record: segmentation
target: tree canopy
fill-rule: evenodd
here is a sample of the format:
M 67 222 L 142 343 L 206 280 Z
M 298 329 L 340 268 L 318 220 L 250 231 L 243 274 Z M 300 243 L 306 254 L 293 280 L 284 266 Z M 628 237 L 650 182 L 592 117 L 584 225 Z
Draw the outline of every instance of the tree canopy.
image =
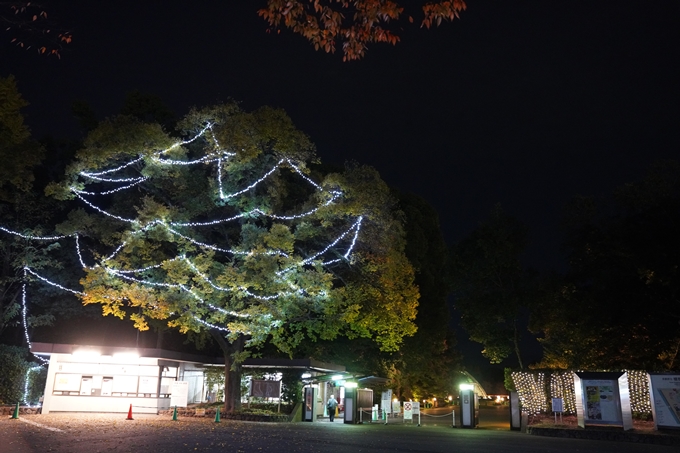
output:
M 497 205 L 492 211 L 489 219 L 483 222 L 466 238 L 453 246 L 451 270 L 454 294 L 454 307 L 461 313 L 461 325 L 470 334 L 470 339 L 484 345 L 483 355 L 489 359 L 491 363 L 498 363 L 512 354 L 517 358 L 520 368 L 524 367 L 520 346 L 521 335 L 525 329 L 521 320 L 523 309 L 529 306 L 531 300 L 528 289 L 528 279 L 520 262 L 520 256 L 527 244 L 528 229 L 513 217 L 507 214 Z
M 555 283 L 532 320 L 532 329 L 543 335 L 539 340 L 545 349 L 542 366 L 554 368 L 613 369 L 629 368 L 663 370 L 677 369 L 680 358 L 680 317 L 678 313 L 678 296 L 680 289 L 678 275 L 680 248 L 677 232 L 680 227 L 680 163 L 671 161 L 655 164 L 644 179 L 621 187 L 610 196 L 600 199 L 577 197 L 570 204 L 565 217 L 566 242 L 565 247 L 569 255 L 569 270 L 564 279 Z
M 0 335 L 5 334 L 8 327 L 21 324 L 22 296 L 22 286 L 25 280 L 24 266 L 30 266 L 34 269 L 44 269 L 49 273 L 57 273 L 65 257 L 57 244 L 41 241 L 30 241 L 29 237 L 38 236 L 44 231 L 52 231 L 54 215 L 59 211 L 53 200 L 49 200 L 40 194 L 42 187 L 36 187 L 36 172 L 46 164 L 46 149 L 32 138 L 21 111 L 27 104 L 18 91 L 13 77 L 0 78 L 0 186 Z M 27 327 L 49 324 L 54 321 L 55 314 L 69 310 L 74 300 L 57 296 L 55 291 L 45 288 L 34 303 L 30 314 L 27 318 Z
M 394 45 L 399 41 L 399 28 L 394 25 L 403 19 L 414 23 L 413 15 L 421 15 L 420 23 L 422 27 L 429 28 L 434 25 L 438 26 L 443 21 L 451 21 L 459 17 L 460 12 L 466 9 L 465 0 L 430 0 L 415 2 L 420 5 L 420 10 L 417 14 L 413 5 L 403 6 L 406 2 L 400 1 L 370 0 L 267 0 L 267 6 L 257 11 L 275 30 L 284 27 L 309 40 L 316 50 L 322 50 L 328 53 L 334 53 L 338 45 L 342 47 L 343 61 L 362 59 L 370 43 L 388 43 Z
M 149 320 L 160 319 L 184 332 L 211 333 L 236 366 L 250 351 L 267 342 L 290 354 L 303 340 L 330 339 L 340 336 L 371 338 L 384 350 L 397 350 L 404 336 L 413 334 L 418 295 L 413 269 L 404 254 L 404 232 L 397 215 L 397 204 L 374 168 L 350 164 L 342 172 L 324 173 L 315 169 L 315 147 L 281 110 L 264 108 L 248 113 L 232 103 L 190 112 L 176 127 L 181 137 L 169 136 L 160 125 L 123 115 L 103 121 L 90 133 L 62 183 L 50 185 L 47 192 L 61 199 L 76 198 L 84 208 L 73 210 L 57 231 L 76 240 L 84 274 L 80 296 L 85 304 L 101 304 L 104 314 L 130 318 L 138 329 L 147 329 Z M 237 406 L 236 395 L 226 399 Z
M 418 399 L 447 395 L 452 391 L 453 376 L 461 369 L 460 358 L 455 347 L 455 339 L 449 327 L 450 315 L 447 304 L 450 285 L 447 272 L 448 250 L 443 238 L 437 213 L 425 200 L 415 195 L 393 191 L 398 200 L 406 234 L 405 254 L 415 271 L 415 281 L 420 293 L 417 316 L 414 321 L 418 329 L 413 336 L 406 337 L 398 351 L 380 351 L 376 344 L 369 339 L 357 338 L 350 340 L 339 338 L 335 340 L 304 344 L 298 349 L 302 354 L 322 360 L 346 365 L 348 371 L 369 375 L 376 375 L 391 378 L 390 386 L 399 397 Z
M 8 39 L 9 43 L 20 49 L 35 51 L 39 54 L 60 57 L 64 46 L 72 42 L 73 37 L 71 32 L 59 27 L 52 21 L 43 5 L 29 1 L 1 1 L 0 6 L 0 24 Z

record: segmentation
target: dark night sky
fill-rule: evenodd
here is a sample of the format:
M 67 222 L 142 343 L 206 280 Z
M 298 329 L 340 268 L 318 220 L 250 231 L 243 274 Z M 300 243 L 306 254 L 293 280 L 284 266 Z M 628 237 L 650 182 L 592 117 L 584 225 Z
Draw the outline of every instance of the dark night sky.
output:
M 75 39 L 59 60 L 1 46 L 0 76 L 15 74 L 22 94 L 30 102 L 28 122 L 35 135 L 75 136 L 78 128 L 69 111 L 73 99 L 87 100 L 101 118 L 118 112 L 126 92 L 137 90 L 158 95 L 181 117 L 192 105 L 208 105 L 234 97 L 248 110 L 265 104 L 285 109 L 299 128 L 310 135 L 324 161 L 342 162 L 351 159 L 375 166 L 389 184 L 419 194 L 437 207 L 447 241 L 461 240 L 498 202 L 533 230 L 527 262 L 537 268 L 561 268 L 559 218 L 564 203 L 576 194 L 599 195 L 641 177 L 647 165 L 658 159 L 678 158 L 680 126 L 680 3 L 675 0 L 506 1 L 470 0 L 461 20 L 432 31 L 408 28 L 398 46 L 373 45 L 363 61 L 342 64 L 340 56 L 316 52 L 301 36 L 266 34 L 266 23 L 254 13 L 266 1 L 90 1 L 47 2 L 51 15 L 73 31 Z

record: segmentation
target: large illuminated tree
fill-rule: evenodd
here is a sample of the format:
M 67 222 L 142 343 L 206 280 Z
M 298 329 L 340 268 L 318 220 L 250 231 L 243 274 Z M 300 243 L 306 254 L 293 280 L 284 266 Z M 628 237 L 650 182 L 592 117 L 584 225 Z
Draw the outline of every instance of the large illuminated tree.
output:
M 313 170 L 316 159 L 313 146 L 282 111 L 266 108 L 250 113 L 242 112 L 234 103 L 192 112 L 177 125 L 179 138 L 169 136 L 161 126 L 122 116 L 102 122 L 87 138 L 64 182 L 47 190 L 60 199 L 76 198 L 84 205 L 57 228 L 63 234 L 76 237 L 81 263 L 86 272 L 80 296 L 85 304 L 102 304 L 103 314 L 131 318 L 138 329 L 147 330 L 149 319 L 162 320 L 183 332 L 210 333 L 222 347 L 227 364 L 225 410 L 239 408 L 240 363 L 252 349 L 269 341 L 288 354 L 304 340 L 330 339 L 340 335 L 374 338 L 383 350 L 395 350 L 404 336 L 413 334 L 418 294 L 411 265 L 404 255 L 404 233 L 395 215 L 395 203 L 375 170 L 354 165 L 342 172 L 325 174 Z

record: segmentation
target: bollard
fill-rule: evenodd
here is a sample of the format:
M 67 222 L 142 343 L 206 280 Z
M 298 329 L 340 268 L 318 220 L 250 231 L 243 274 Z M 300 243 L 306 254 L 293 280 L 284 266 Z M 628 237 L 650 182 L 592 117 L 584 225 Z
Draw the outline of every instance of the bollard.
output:
M 175 406 L 174 409 L 173 414 L 172 421 L 177 421 L 177 406 Z
M 18 419 L 19 417 L 19 404 L 17 401 L 17 403 L 12 416 L 11 419 Z
M 216 409 L 215 423 L 219 423 L 220 421 L 220 409 L 218 405 Z
M 456 426 L 455 414 L 455 410 L 452 410 L 452 427 L 455 428 Z

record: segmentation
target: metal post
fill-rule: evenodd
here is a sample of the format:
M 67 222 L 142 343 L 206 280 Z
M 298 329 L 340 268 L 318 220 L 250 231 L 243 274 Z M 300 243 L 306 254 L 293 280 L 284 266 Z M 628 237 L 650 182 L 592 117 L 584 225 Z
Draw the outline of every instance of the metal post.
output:
M 456 427 L 455 414 L 455 410 L 452 410 L 452 427 L 454 428 Z
M 363 424 L 363 411 L 361 407 L 359 408 L 360 418 L 360 424 Z
M 418 426 L 421 426 L 421 415 L 419 410 L 418 415 Z

